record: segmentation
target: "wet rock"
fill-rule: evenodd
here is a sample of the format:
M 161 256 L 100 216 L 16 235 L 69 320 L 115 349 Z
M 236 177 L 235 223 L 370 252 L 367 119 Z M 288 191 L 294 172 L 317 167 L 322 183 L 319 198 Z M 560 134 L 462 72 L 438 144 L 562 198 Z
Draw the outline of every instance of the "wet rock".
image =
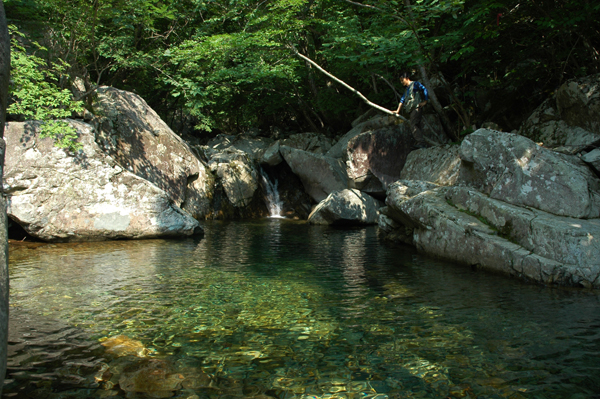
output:
M 375 224 L 377 220 L 378 213 L 377 212 L 381 205 L 376 199 L 356 189 L 348 189 L 337 192 L 331 193 L 327 198 L 317 205 L 308 218 L 308 222 L 312 224 L 318 224 L 349 225 L 354 224 L 358 225 Z
M 164 237 L 171 236 L 188 236 L 202 232 L 197 221 L 176 206 L 168 194 L 150 182 L 125 170 L 111 158 L 103 153 L 94 140 L 94 127 L 82 122 L 68 121 L 77 131 L 83 149 L 74 154 L 54 146 L 52 140 L 39 138 L 39 122 L 9 123 L 5 134 L 9 151 L 6 158 L 4 188 L 8 198 L 8 213 L 28 234 L 45 241 L 95 241 L 111 239 Z

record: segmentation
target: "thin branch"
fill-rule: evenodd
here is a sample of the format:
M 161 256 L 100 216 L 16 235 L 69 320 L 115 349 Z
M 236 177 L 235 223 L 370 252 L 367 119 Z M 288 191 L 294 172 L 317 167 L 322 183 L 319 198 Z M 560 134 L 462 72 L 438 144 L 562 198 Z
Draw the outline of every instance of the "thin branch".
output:
M 407 119 L 400 115 L 394 112 L 369 101 L 363 94 L 346 83 L 325 70 L 315 62 L 309 58 L 298 52 L 296 48 L 292 46 L 289 46 L 292 51 L 299 57 L 307 62 L 332 79 L 348 89 L 361 98 L 365 103 L 374 108 L 385 113 L 399 118 L 407 122 Z

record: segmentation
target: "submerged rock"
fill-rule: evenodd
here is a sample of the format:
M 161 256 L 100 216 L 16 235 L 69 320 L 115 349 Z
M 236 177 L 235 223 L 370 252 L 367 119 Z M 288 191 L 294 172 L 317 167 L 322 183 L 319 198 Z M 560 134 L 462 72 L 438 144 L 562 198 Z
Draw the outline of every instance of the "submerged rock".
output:
M 29 234 L 44 241 L 91 241 L 126 238 L 143 238 L 194 235 L 202 231 L 197 221 L 177 207 L 167 193 L 148 181 L 124 169 L 102 152 L 94 140 L 94 127 L 82 122 L 68 121 L 77 131 L 83 149 L 74 154 L 54 146 L 52 140 L 39 138 L 39 122 L 9 123 L 5 134 L 7 145 L 11 150 L 7 153 L 4 186 L 8 199 L 8 215 Z
M 140 341 L 134 340 L 125 335 L 117 335 L 119 336 L 114 336 L 107 339 L 100 344 L 106 348 L 106 353 L 116 357 L 129 356 L 134 355 L 132 356 L 142 357 L 146 356 L 149 352 Z

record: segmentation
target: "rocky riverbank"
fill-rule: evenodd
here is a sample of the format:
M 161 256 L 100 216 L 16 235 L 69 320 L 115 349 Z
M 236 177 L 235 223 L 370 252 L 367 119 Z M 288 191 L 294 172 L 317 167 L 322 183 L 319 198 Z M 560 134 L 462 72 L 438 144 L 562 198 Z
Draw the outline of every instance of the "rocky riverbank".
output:
M 100 88 L 93 106 L 95 112 L 84 119 L 68 121 L 78 132 L 83 149 L 75 153 L 54 147 L 49 140 L 39 138 L 37 122 L 9 123 L 5 134 L 8 144 L 4 184 L 8 199 L 9 217 L 31 236 L 46 241 L 66 241 L 199 235 L 202 219 L 267 217 L 265 177 L 278 183 L 283 205 L 282 216 L 304 219 L 316 224 L 378 224 L 385 240 L 413 245 L 426 254 L 539 282 L 571 286 L 600 287 L 600 141 L 600 76 L 594 76 L 566 83 L 525 122 L 519 132 L 507 133 L 482 128 L 465 137 L 461 144 L 447 144 L 434 115 L 427 116 L 426 135 L 442 145 L 412 151 L 412 138 L 405 123 L 390 116 L 377 116 L 365 121 L 357 120 L 352 130 L 335 142 L 315 133 L 294 134 L 277 139 L 250 135 L 219 135 L 204 146 L 187 142 L 174 133 L 138 95 L 106 87 Z

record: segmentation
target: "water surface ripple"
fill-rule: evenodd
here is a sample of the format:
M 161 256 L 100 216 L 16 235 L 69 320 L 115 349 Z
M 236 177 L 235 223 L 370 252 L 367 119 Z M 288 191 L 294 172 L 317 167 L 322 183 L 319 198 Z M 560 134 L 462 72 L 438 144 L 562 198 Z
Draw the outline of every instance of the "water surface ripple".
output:
M 12 245 L 10 251 L 11 304 L 7 379 L 2 396 L 6 398 L 222 398 L 343 399 L 366 398 L 600 398 L 600 295 L 598 291 L 546 288 L 428 258 L 417 254 L 412 248 L 387 245 L 378 239 L 376 228 L 342 229 L 314 226 L 281 218 L 246 222 L 209 222 L 203 239 L 126 241 L 70 244 Z

